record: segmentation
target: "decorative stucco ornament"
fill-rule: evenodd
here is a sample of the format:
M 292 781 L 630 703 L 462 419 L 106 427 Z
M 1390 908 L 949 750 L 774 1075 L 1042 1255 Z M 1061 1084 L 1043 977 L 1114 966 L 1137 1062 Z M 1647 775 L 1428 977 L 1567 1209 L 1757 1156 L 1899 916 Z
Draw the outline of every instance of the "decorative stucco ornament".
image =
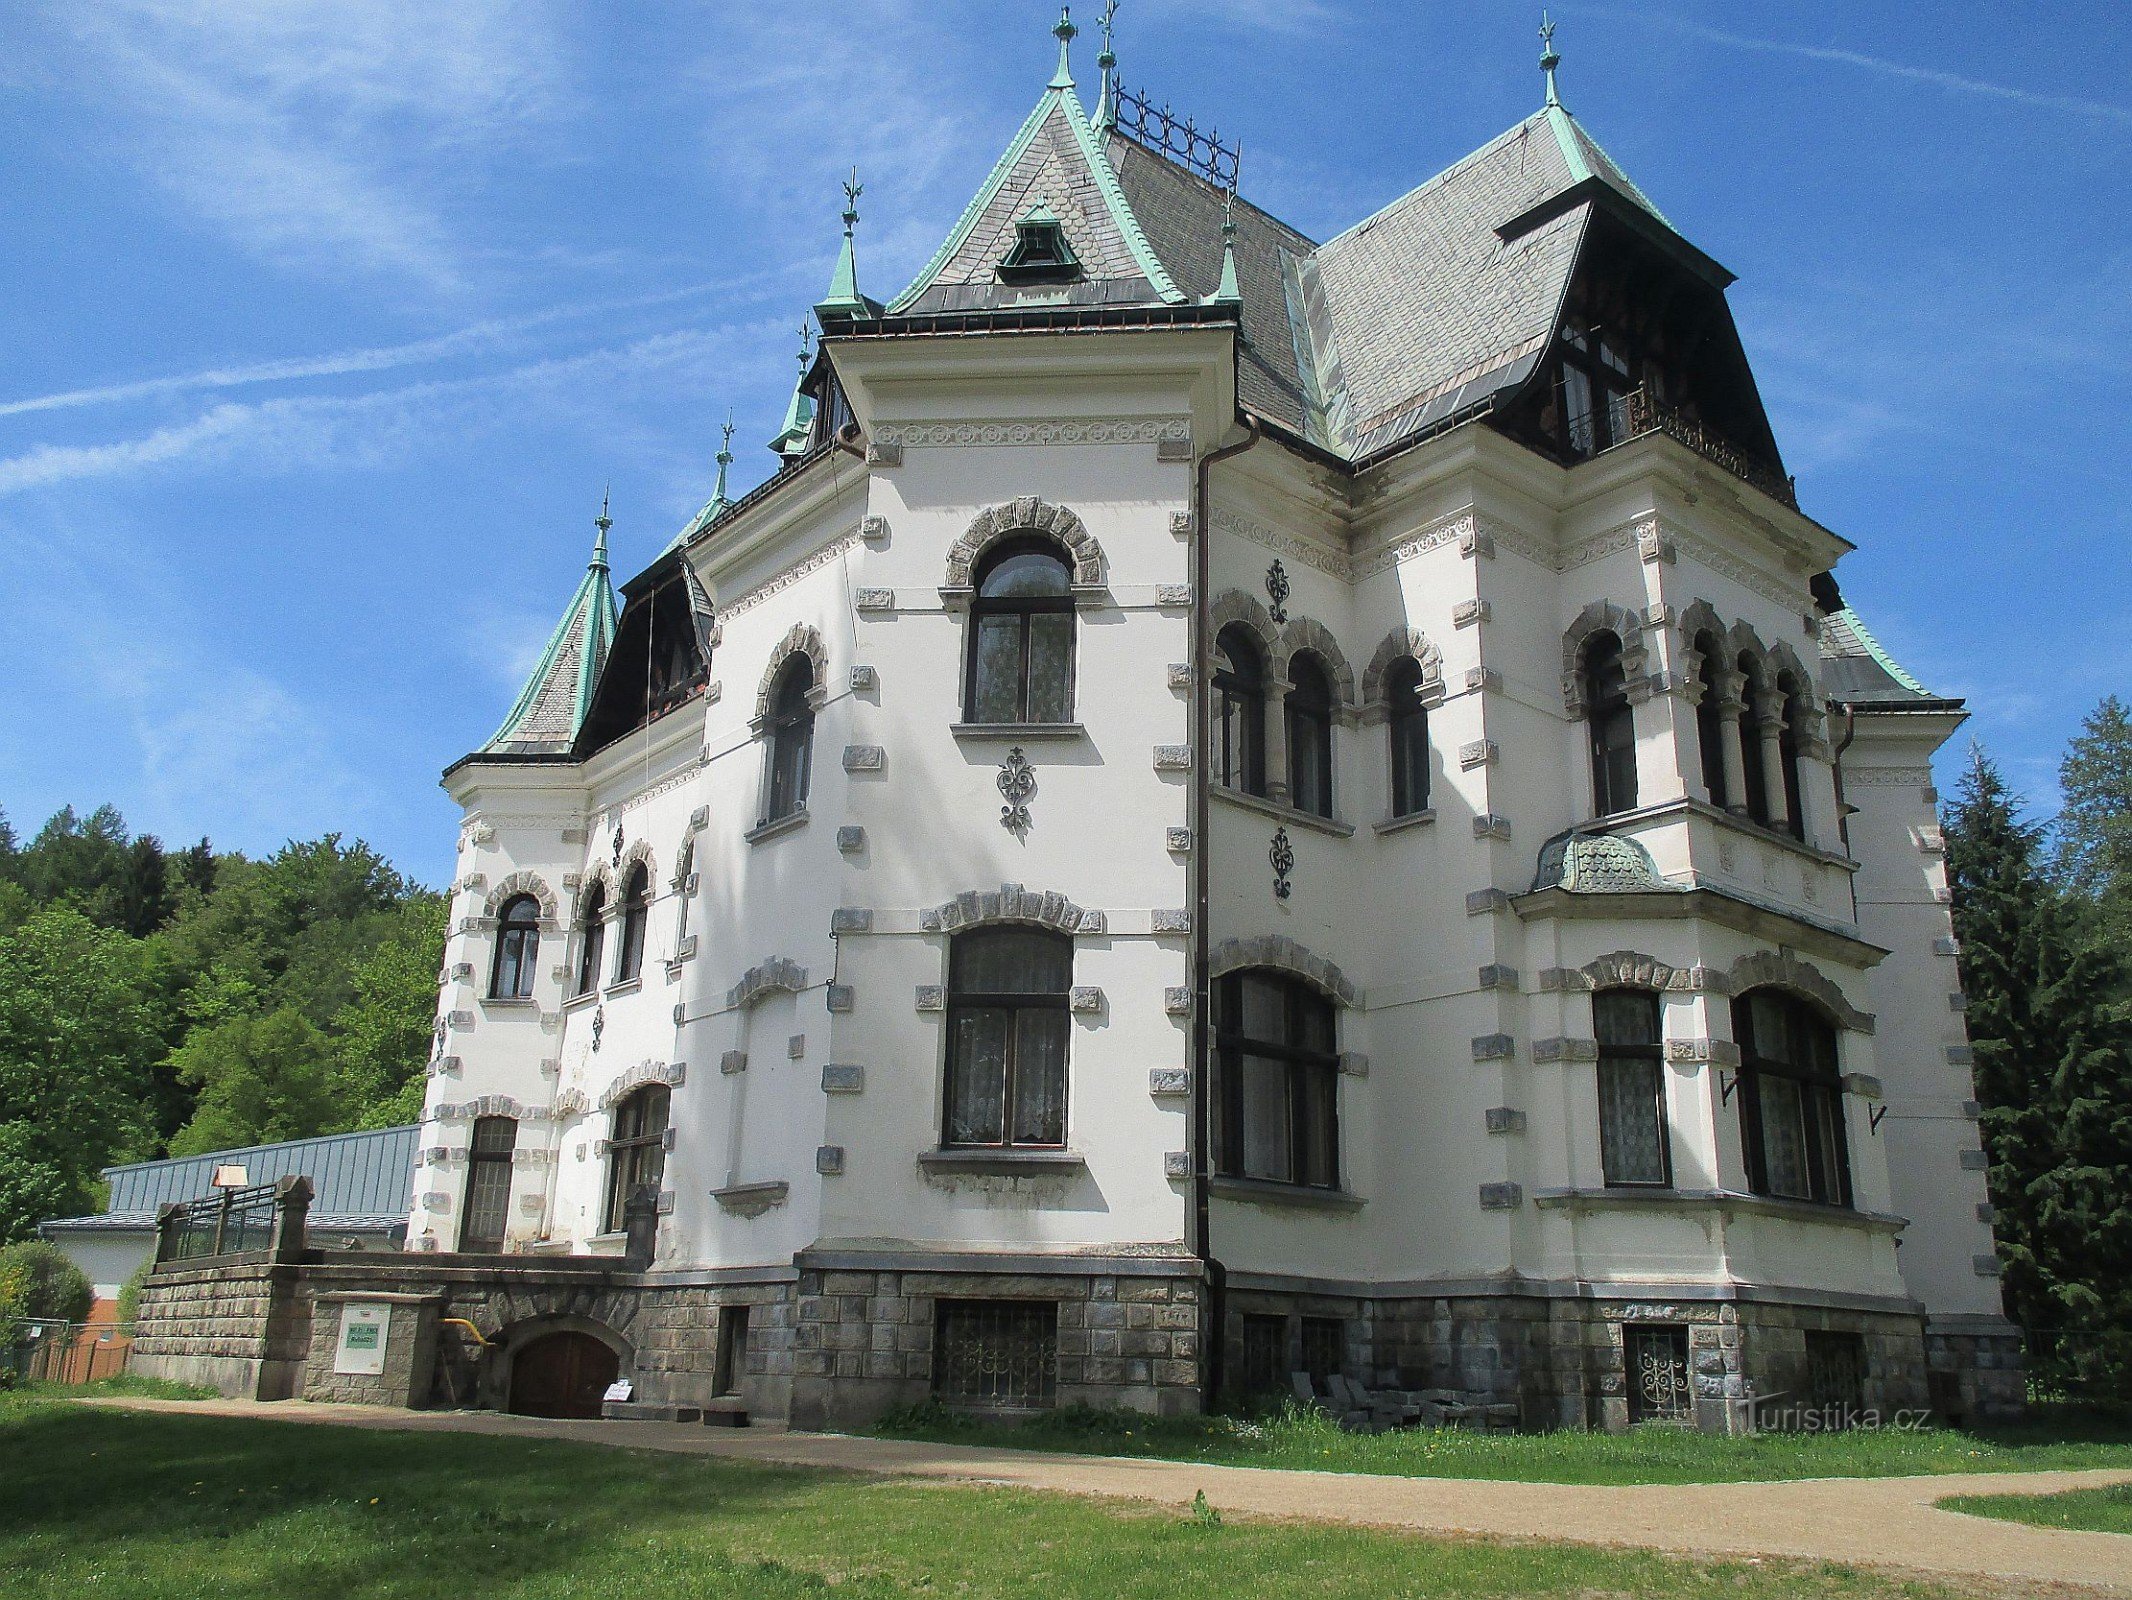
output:
M 1028 804 L 1038 790 L 1035 774 L 1021 747 L 1016 745 L 1010 751 L 996 779 L 997 786 L 1006 803 L 1001 808 L 1000 824 L 1018 838 L 1025 836 L 1032 822 Z
M 1274 891 L 1277 898 L 1285 900 L 1290 897 L 1292 890 L 1290 879 L 1295 863 L 1295 854 L 1287 831 L 1283 825 L 1277 828 L 1269 848 L 1269 861 L 1275 874 Z
M 1270 564 L 1265 576 L 1265 586 L 1270 602 L 1268 614 L 1273 622 L 1285 624 L 1288 618 L 1284 605 L 1291 592 L 1291 585 L 1283 562 L 1277 558 Z

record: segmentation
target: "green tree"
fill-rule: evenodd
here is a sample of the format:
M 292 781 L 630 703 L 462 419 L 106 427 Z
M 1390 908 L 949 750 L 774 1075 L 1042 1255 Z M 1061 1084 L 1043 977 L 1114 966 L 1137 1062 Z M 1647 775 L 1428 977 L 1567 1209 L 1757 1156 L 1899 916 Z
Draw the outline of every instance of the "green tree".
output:
M 122 933 L 98 927 L 70 906 L 48 906 L 0 938 L 0 1242 L 27 1237 L 41 1217 L 86 1209 L 99 1168 L 123 1156 L 139 1153 L 144 1137 L 142 1098 L 157 1041 L 148 1008 L 142 1003 L 140 947 Z
M 2132 711 L 2115 695 L 2105 698 L 2084 721 L 2081 732 L 2071 741 L 2059 769 L 2064 805 L 2054 825 L 2056 845 L 2053 864 L 2057 878 L 2070 891 L 2091 901 L 2100 913 L 2101 926 L 2123 955 L 2132 955 Z
M 419 1120 L 437 1005 L 437 978 L 443 952 L 448 907 L 439 896 L 405 907 L 394 934 L 379 944 L 353 971 L 354 998 L 336 1017 L 337 1084 L 342 1101 L 352 1109 L 359 1128 L 381 1128 Z
M 1948 867 L 1989 1171 L 2009 1314 L 2027 1327 L 2105 1331 L 2132 1321 L 2132 1023 L 2117 1000 L 2126 976 L 2108 949 L 2081 940 L 2079 914 L 2040 870 L 2041 830 L 2021 819 L 2017 801 L 1979 748 L 1948 818 Z
M 238 1016 L 191 1033 L 172 1058 L 177 1079 L 199 1090 L 194 1115 L 170 1142 L 171 1155 L 190 1155 L 241 1146 L 314 1136 L 343 1127 L 342 1105 L 331 1083 L 331 1053 L 326 1038 L 298 1010 L 283 1008 L 259 1017 Z
M 141 938 L 159 927 L 171 908 L 166 863 L 160 843 L 151 836 L 132 837 L 121 814 L 109 805 L 99 807 L 84 821 L 69 806 L 54 815 L 16 860 L 15 876 L 36 903 L 71 903 L 94 921 Z
M 21 1318 L 52 1319 L 76 1324 L 85 1321 L 94 1301 L 93 1286 L 77 1266 L 59 1249 L 43 1241 L 28 1241 L 0 1247 L 0 1325 Z

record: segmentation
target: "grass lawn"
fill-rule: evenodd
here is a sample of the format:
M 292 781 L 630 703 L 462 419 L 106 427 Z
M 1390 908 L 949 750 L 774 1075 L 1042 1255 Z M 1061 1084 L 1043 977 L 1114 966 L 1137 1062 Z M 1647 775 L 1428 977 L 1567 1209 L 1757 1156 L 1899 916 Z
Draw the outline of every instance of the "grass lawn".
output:
M 2098 1489 L 2078 1490 L 2049 1495 L 1965 1496 L 1939 1502 L 1947 1509 L 2045 1527 L 2095 1531 L 2132 1535 L 2132 1484 Z
M 0 1402 L 0 1590 L 15 1600 L 78 1600 L 83 1595 L 224 1600 L 615 1596 L 881 1597 L 902 1595 L 1179 1600 L 1183 1597 L 1546 1596 L 1800 1600 L 1928 1600 L 1996 1591 L 1897 1579 L 1835 1566 L 1752 1560 L 1697 1562 L 1634 1552 L 1412 1538 L 1364 1531 L 1140 1512 L 1017 1491 L 915 1485 L 555 1442 L 385 1432 L 175 1414 L 127 1414 L 38 1401 Z
M 1328 1471 L 1593 1484 L 1720 1482 L 2132 1466 L 2132 1416 L 2040 1408 L 2034 1421 L 2020 1427 L 1975 1434 L 1939 1429 L 1719 1438 L 1675 1427 L 1644 1426 L 1622 1434 L 1565 1431 L 1545 1434 L 1489 1434 L 1459 1430 L 1411 1430 L 1373 1435 L 1345 1434 L 1331 1421 L 1295 1409 L 1255 1421 L 1219 1416 L 1159 1420 L 1125 1413 L 1067 1410 L 1021 1425 L 985 1422 L 926 1406 L 892 1416 L 876 1430 L 884 1436 L 1034 1449 Z

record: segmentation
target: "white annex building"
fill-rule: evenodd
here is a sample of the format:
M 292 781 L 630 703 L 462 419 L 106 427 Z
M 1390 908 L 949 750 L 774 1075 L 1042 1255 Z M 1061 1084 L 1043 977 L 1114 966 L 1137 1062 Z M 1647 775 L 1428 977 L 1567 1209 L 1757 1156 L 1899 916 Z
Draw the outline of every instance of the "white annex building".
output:
M 931 262 L 889 300 L 862 288 L 851 228 L 764 485 L 713 499 L 615 599 L 605 535 L 534 677 L 494 738 L 445 774 L 465 821 L 407 1246 L 445 1296 L 478 1297 L 495 1403 L 556 1407 L 619 1372 L 649 1401 L 733 1399 L 758 1415 L 845 1424 L 921 1398 L 1017 1410 L 1080 1401 L 1177 1411 L 1309 1373 L 1455 1388 L 1551 1427 L 1687 1415 L 1724 1427 L 1751 1393 L 1981 1413 L 2018 1400 L 2014 1331 L 2002 1316 L 1929 762 L 1964 714 L 1893 664 L 1837 591 L 1847 540 L 1800 511 L 1724 296 L 1733 275 L 1680 234 L 1560 103 L 1549 50 L 1543 109 L 1343 234 L 1313 242 L 1236 194 L 1234 156 L 1117 88 L 1107 38 L 1093 111 L 1078 94 L 1062 20 L 1056 74 Z

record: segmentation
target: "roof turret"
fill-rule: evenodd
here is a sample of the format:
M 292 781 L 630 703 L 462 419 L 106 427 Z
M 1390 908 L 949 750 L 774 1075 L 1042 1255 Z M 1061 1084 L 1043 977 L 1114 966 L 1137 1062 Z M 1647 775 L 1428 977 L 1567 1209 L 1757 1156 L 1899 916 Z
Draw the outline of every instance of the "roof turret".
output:
M 841 249 L 828 294 L 814 309 L 817 320 L 826 329 L 832 321 L 866 319 L 880 315 L 881 306 L 860 293 L 856 279 L 854 230 L 859 217 L 857 202 L 863 191 L 854 168 L 844 187 L 846 202 L 842 215 L 844 227 Z
M 587 569 L 523 690 L 495 735 L 481 749 L 479 755 L 560 755 L 570 749 L 590 707 L 593 692 L 615 635 L 618 616 L 610 579 L 607 538 L 612 523 L 605 495 L 596 523 L 597 537 Z
M 807 441 L 811 433 L 815 410 L 815 400 L 804 391 L 809 369 L 812 330 L 803 323 L 799 329 L 801 342 L 798 354 L 798 376 L 781 431 L 770 443 L 770 448 L 790 461 L 805 453 Z

